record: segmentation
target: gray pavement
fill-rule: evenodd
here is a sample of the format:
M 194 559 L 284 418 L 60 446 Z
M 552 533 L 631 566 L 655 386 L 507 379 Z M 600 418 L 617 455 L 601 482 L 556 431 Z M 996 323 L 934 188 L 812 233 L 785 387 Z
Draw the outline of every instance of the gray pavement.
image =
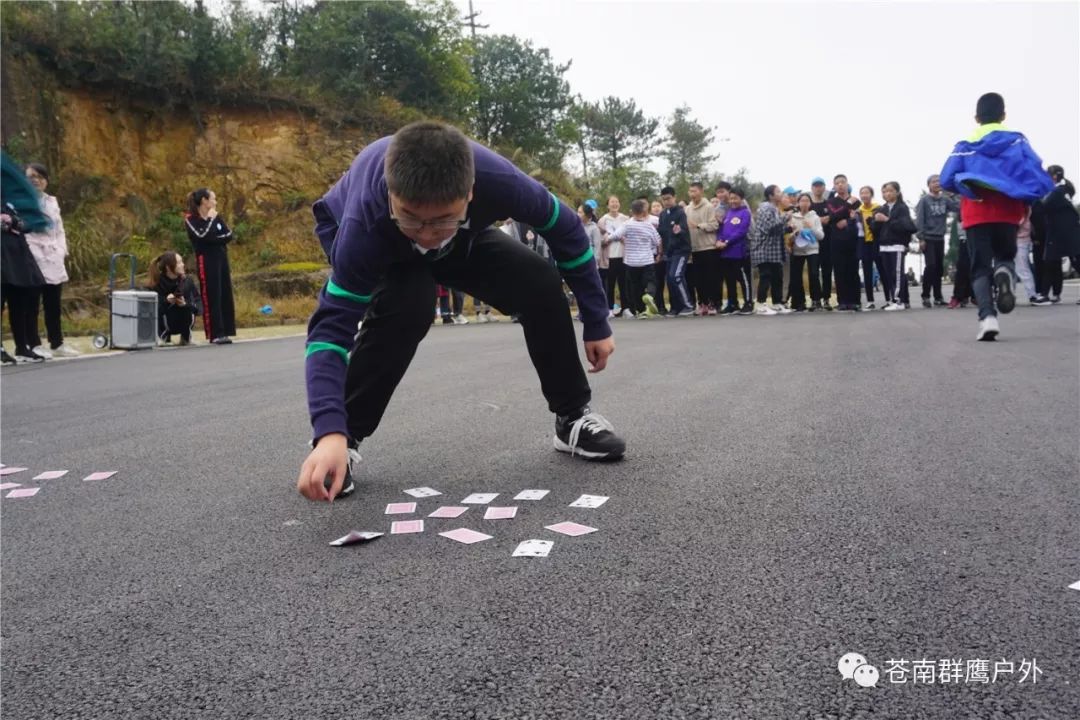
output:
M 1043 309 L 1021 308 L 1003 319 L 1000 342 L 976 344 L 974 310 L 617 322 L 618 350 L 608 371 L 593 377 L 595 405 L 628 439 L 629 455 L 621 464 L 587 465 L 551 450 L 552 425 L 516 325 L 437 327 L 429 334 L 377 433 L 364 446 L 363 484 L 356 496 L 331 506 L 308 503 L 293 486 L 308 434 L 302 375 L 303 339 L 162 351 L 3 370 L 1 461 L 31 470 L 4 480 L 24 483 L 43 470 L 71 469 L 31 498 L 2 500 L 2 709 L 4 718 L 1074 718 L 1080 716 L 1080 591 L 1067 589 L 1080 578 L 1080 307 L 1064 305 Z M 423 514 L 473 492 L 549 488 L 548 499 L 522 505 L 514 520 L 483 522 L 473 509 L 459 520 L 429 520 L 424 535 L 384 537 L 366 546 L 336 549 L 326 543 L 352 529 L 388 530 L 384 506 L 418 485 L 431 485 L 446 495 L 419 503 Z M 1013 661 L 1016 672 L 990 683 L 896 684 L 885 674 L 888 659 Z M 839 675 L 836 661 L 847 651 L 861 652 L 882 674 L 877 688 L 863 688 Z M 555 539 L 554 552 L 545 560 L 509 557 L 519 540 Z M 462 546 L 435 534 L 461 525 L 495 535 L 491 541 Z M 577 539 L 553 535 L 542 527 L 564 519 L 596 526 L 600 531 Z M 612 496 L 597 511 L 566 508 L 581 492 Z M 1034 658 L 1043 675 L 1020 683 L 1020 663 Z M 96 470 L 119 470 L 112 480 L 90 483 L 80 477 Z

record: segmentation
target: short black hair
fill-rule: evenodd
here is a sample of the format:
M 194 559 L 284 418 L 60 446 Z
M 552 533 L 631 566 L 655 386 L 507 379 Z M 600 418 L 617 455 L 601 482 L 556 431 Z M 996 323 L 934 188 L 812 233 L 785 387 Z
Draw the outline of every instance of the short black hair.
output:
M 664 186 L 666 187 L 661 188 L 660 192 L 660 196 L 667 195 L 675 196 L 675 191 L 673 187 L 669 186 Z
M 765 201 L 771 200 L 773 196 L 780 191 L 779 185 L 772 184 L 765 187 L 763 192 Z
M 643 194 L 638 196 L 637 196 L 636 200 L 642 200 L 646 202 L 646 203 L 650 202 L 650 196 L 647 194 Z
M 437 122 L 421 121 L 407 125 L 394 134 L 386 151 L 384 162 L 384 171 L 389 192 L 408 202 L 424 205 L 444 204 L 457 201 L 467 197 L 474 183 L 475 171 L 473 151 L 466 136 L 455 127 Z
M 638 198 L 631 203 L 631 211 L 633 215 L 638 215 L 646 213 L 648 208 L 648 199 Z
M 1001 122 L 1005 116 L 1005 105 L 1003 97 L 997 93 L 986 93 L 978 99 L 976 107 L 976 119 L 979 124 L 987 124 Z
M 847 176 L 845 174 L 841 173 L 834 176 L 833 180 L 834 184 L 838 179 L 843 178 L 844 180 L 848 180 Z
M 745 197 L 745 190 L 739 187 L 728 187 L 727 189 L 729 193 L 735 195 L 741 199 Z
M 725 181 L 721 181 L 717 183 L 714 192 L 718 190 L 732 191 L 734 189 L 731 184 Z M 744 197 L 741 193 L 739 197 Z
M 901 190 L 900 185 L 897 181 L 888 181 L 882 185 L 883 192 L 885 187 L 892 186 L 897 193 L 897 202 L 904 202 Z
M 699 189 L 699 190 L 703 190 L 703 184 L 699 181 L 695 181 L 690 184 L 690 187 L 695 187 Z
M 43 164 L 37 163 L 29 163 L 26 167 L 26 169 L 33 170 L 36 174 L 48 182 L 49 176 L 47 169 Z
M 872 186 L 866 185 L 867 186 L 863 186 L 859 189 L 860 194 L 862 189 L 868 189 L 872 198 L 874 195 L 874 189 Z

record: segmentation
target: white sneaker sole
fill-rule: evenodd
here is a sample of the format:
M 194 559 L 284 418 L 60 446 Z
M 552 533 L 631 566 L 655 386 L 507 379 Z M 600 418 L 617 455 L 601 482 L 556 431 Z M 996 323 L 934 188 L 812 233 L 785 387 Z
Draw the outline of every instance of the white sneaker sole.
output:
M 586 451 L 579 448 L 575 449 L 564 442 L 556 435 L 554 438 L 554 448 L 558 451 L 591 460 L 606 459 L 610 458 L 612 453 L 603 453 Z

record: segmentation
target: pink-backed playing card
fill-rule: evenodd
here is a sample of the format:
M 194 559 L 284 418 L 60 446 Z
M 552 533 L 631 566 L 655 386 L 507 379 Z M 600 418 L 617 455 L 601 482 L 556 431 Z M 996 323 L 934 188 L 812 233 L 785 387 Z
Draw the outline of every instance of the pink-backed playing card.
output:
M 20 483 L 7 482 L 5 483 L 0 483 L 0 491 L 6 490 L 22 486 Z
M 410 514 L 416 511 L 417 504 L 414 502 L 405 502 L 401 503 L 391 503 L 386 506 L 385 514 L 389 515 L 394 514 Z
M 598 529 L 572 522 L 563 522 L 550 526 L 546 526 L 546 529 L 559 533 L 573 537 L 588 534 L 596 531 Z
M 118 471 L 106 471 L 102 472 L 95 472 L 83 478 L 84 481 L 96 481 L 108 479 L 116 475 Z
M 4 466 L 6 467 L 0 468 L 0 476 L 5 476 L 14 474 L 26 471 L 28 469 L 24 467 L 8 467 Z
M 460 516 L 468 510 L 468 507 L 454 506 L 444 506 L 439 508 L 427 516 L 431 518 L 456 518 Z
M 30 497 L 37 494 L 41 488 L 21 488 L 12 490 L 6 494 L 5 498 L 13 498 Z
M 515 517 L 518 509 L 516 506 L 508 507 L 489 506 L 484 516 L 484 520 L 510 519 Z
M 396 521 L 391 524 L 391 535 L 402 534 L 422 533 L 424 528 L 424 520 L 409 520 L 407 521 Z
M 41 480 L 49 480 L 58 479 L 66 475 L 69 471 L 65 470 L 58 470 L 56 471 L 49 471 L 43 472 L 32 479 L 36 481 Z
M 487 540 L 492 538 L 492 536 L 468 529 L 463 528 L 453 530 L 439 533 L 439 535 L 465 544 L 471 544 L 482 541 Z

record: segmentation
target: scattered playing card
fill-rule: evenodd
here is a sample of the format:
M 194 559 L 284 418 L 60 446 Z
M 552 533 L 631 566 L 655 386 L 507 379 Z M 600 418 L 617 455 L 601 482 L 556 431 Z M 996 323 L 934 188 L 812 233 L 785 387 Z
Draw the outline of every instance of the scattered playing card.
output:
M 563 522 L 550 526 L 546 526 L 546 529 L 559 533 L 573 537 L 595 532 L 598 529 L 571 522 Z
M 510 519 L 515 517 L 518 509 L 516 506 L 508 507 L 501 507 L 489 506 L 486 511 L 484 518 L 486 520 Z
M 407 521 L 396 521 L 391 524 L 391 535 L 401 534 L 422 533 L 424 529 L 424 520 L 409 520 Z
M 493 501 L 498 495 L 498 493 L 475 493 L 470 495 L 461 502 L 464 504 L 487 504 Z
M 553 546 L 553 541 L 537 539 L 532 539 L 520 543 L 513 553 L 512 557 L 547 557 L 550 553 Z
M 49 480 L 61 478 L 69 472 L 66 470 L 59 470 L 57 471 L 47 471 L 40 474 L 33 478 L 33 480 Z
M 386 506 L 385 514 L 410 514 L 416 511 L 417 504 L 414 502 L 408 502 L 404 503 L 391 503 Z
M 40 488 L 35 487 L 33 488 L 21 488 L 12 490 L 4 497 L 11 498 L 29 497 L 39 493 Z
M 423 498 L 441 495 L 442 493 L 429 487 L 421 487 L 403 490 L 405 493 L 416 498 Z
M 583 495 L 569 505 L 569 507 L 582 508 L 597 508 L 604 504 L 609 498 L 608 496 Z
M 28 469 L 24 467 L 4 467 L 0 469 L 0 476 L 5 476 L 18 473 L 23 472 Z
M 465 544 L 471 544 L 482 541 L 487 540 L 492 538 L 492 536 L 468 529 L 463 528 L 453 530 L 439 533 L 439 535 Z
M 549 490 L 535 489 L 528 489 L 520 492 L 513 498 L 516 500 L 538 500 L 542 499 L 550 492 Z
M 339 547 L 372 540 L 381 536 L 385 533 L 365 531 L 354 531 L 349 532 L 347 535 L 330 542 L 329 545 Z
M 458 517 L 468 510 L 468 507 L 454 506 L 444 506 L 439 508 L 427 516 L 431 518 L 454 518 Z
M 93 481 L 104 480 L 112 477 L 118 473 L 115 471 L 107 471 L 105 472 L 96 472 L 83 478 L 84 481 Z
M 20 483 L 7 482 L 5 483 L 0 483 L 0 491 L 6 490 L 22 486 Z

